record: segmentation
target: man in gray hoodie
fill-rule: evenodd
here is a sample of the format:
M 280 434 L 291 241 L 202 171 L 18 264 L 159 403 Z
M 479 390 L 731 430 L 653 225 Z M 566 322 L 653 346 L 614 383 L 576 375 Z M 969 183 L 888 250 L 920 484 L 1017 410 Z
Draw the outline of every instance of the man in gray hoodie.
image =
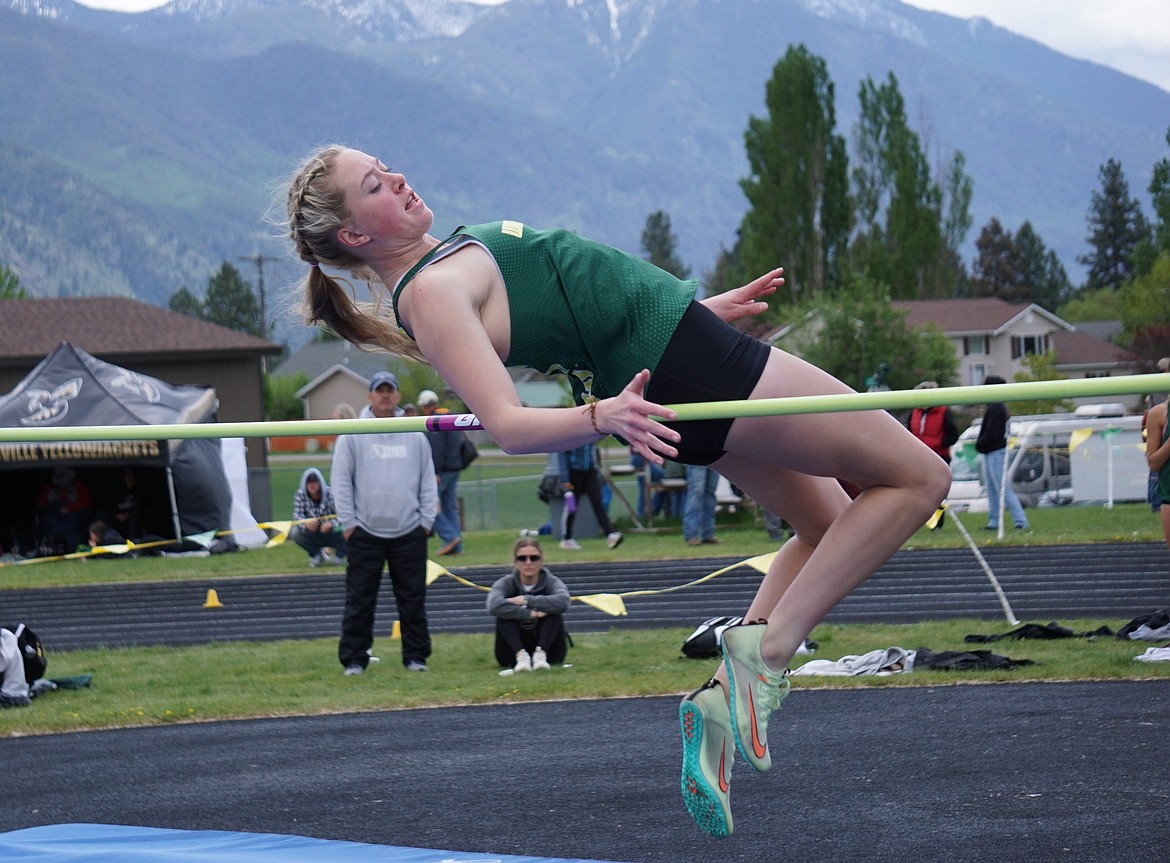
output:
M 412 671 L 425 671 L 431 647 L 426 610 L 426 578 L 427 540 L 436 517 L 437 489 L 430 446 L 424 433 L 423 432 L 339 435 L 335 443 L 331 476 L 338 517 L 344 526 L 347 546 L 346 602 L 339 645 L 339 659 L 347 675 L 362 674 L 369 663 L 369 650 L 373 643 L 375 608 L 384 564 L 388 569 L 401 625 L 403 666 Z M 376 372 L 369 383 L 369 403 L 359 416 L 384 418 L 398 415 L 399 384 L 392 372 Z

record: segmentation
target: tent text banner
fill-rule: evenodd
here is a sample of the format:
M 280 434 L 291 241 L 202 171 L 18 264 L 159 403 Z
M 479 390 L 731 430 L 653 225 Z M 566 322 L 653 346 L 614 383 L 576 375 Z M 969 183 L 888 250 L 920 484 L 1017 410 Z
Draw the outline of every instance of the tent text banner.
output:
M 0 468 L 7 466 L 31 467 L 40 464 L 53 466 L 67 464 L 72 466 L 93 465 L 131 461 L 144 465 L 166 465 L 168 458 L 167 441 L 151 440 L 110 440 L 106 441 L 76 441 L 41 443 L 0 443 Z

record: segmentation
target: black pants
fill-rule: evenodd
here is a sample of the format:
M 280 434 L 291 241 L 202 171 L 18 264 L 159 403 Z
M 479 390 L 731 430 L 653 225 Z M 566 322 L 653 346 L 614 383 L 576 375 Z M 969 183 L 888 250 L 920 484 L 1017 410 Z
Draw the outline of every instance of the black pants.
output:
M 386 539 L 374 536 L 356 527 L 349 540 L 346 574 L 346 601 L 338 653 L 341 664 L 367 666 L 369 659 L 368 652 L 373 643 L 375 610 L 384 564 L 388 569 L 395 597 L 401 629 L 403 665 L 414 660 L 425 661 L 432 652 L 426 610 L 426 582 L 427 532 L 421 527 L 403 537 Z
M 574 487 L 578 508 L 584 505 L 584 500 L 588 499 L 593 510 L 598 524 L 606 536 L 616 530 L 608 515 L 602 500 L 601 475 L 595 468 L 586 471 L 570 470 L 570 481 Z M 563 511 L 562 527 L 563 539 L 572 539 L 576 512 Z
M 526 622 L 497 618 L 496 627 L 495 653 L 498 664 L 509 669 L 514 666 L 516 654 L 523 649 L 531 653 L 539 646 L 544 649 L 550 664 L 562 664 L 567 654 L 567 634 L 564 626 L 563 615 L 549 615 L 540 619 Z

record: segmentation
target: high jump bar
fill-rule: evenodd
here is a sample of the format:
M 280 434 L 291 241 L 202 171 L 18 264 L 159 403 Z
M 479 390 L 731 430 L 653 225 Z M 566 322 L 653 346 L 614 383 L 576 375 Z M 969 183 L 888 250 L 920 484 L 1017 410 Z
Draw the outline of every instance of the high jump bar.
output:
M 963 405 L 1032 400 L 1046 400 L 1170 392 L 1170 373 L 1097 378 L 1043 381 L 957 387 L 820 395 L 751 400 L 718 401 L 670 406 L 680 421 L 878 410 L 901 410 L 942 405 Z M 128 440 L 246 438 L 427 431 L 470 431 L 484 428 L 474 413 L 410 417 L 175 424 L 0 428 L 0 444 Z

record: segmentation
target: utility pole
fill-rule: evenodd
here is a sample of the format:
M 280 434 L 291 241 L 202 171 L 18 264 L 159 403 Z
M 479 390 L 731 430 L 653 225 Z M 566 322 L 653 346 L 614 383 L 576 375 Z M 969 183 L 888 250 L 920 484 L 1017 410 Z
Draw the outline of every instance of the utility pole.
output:
M 272 259 L 258 253 L 250 256 L 240 256 L 239 260 L 253 263 L 257 266 L 258 276 L 259 310 L 260 324 L 260 333 L 263 338 L 268 339 L 268 330 L 266 312 L 266 300 L 264 278 L 264 263 Z M 267 372 L 267 358 L 262 355 L 261 360 L 262 374 Z

